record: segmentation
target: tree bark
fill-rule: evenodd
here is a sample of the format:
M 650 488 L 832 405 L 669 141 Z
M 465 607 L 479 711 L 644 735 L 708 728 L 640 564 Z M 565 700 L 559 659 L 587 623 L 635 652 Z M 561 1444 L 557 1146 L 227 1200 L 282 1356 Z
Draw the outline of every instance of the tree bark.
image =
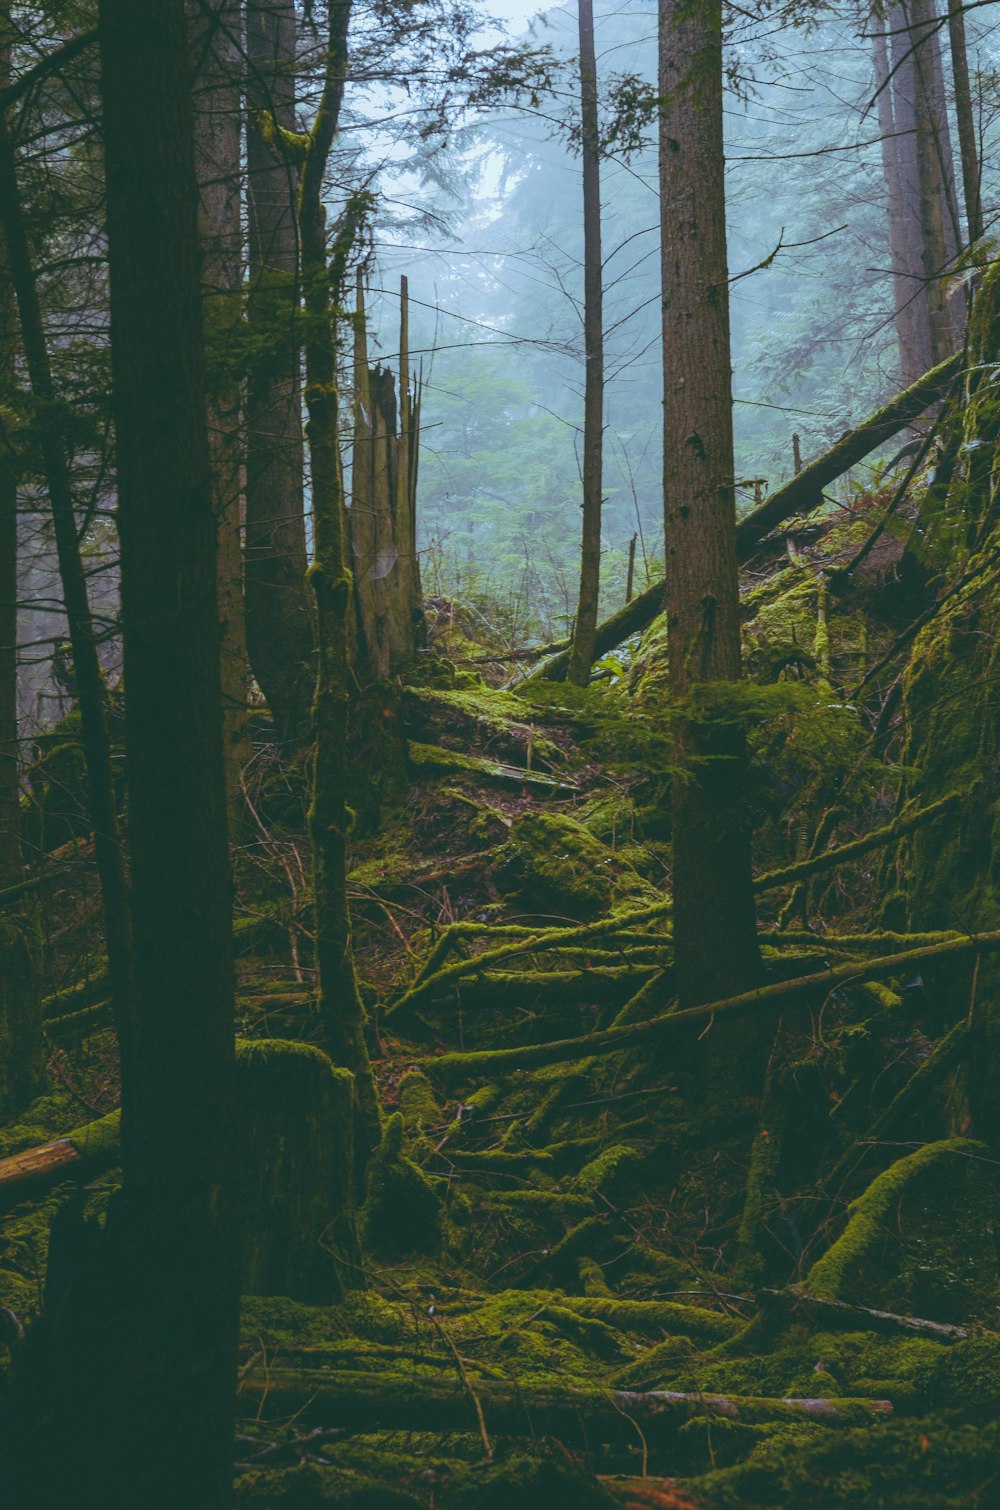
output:
M 6 423 L 0 430 L 0 890 L 13 885 L 21 878 L 21 857 L 19 839 L 19 783 L 17 629 L 18 561 L 17 494 L 18 472 L 13 439 Z M 0 228 L 0 402 L 16 388 L 16 306 L 4 235 Z M 0 7 L 0 91 L 9 87 L 11 80 L 11 38 L 8 6 Z
M 279 738 L 293 747 L 301 742 L 308 728 L 309 666 L 313 643 L 304 518 L 301 351 L 297 320 L 299 259 L 296 217 L 297 171 L 280 132 L 295 130 L 296 19 L 293 0 L 247 0 L 246 43 L 249 74 L 247 136 L 249 262 L 247 312 L 254 349 L 246 392 L 246 634 L 253 673 L 271 709 Z
M 100 1259 L 86 1277 L 97 1293 L 92 1311 L 76 1291 L 67 1345 L 79 1427 L 66 1469 L 94 1490 L 94 1503 L 162 1510 L 220 1510 L 229 1503 L 238 1297 L 231 1206 L 234 1042 L 231 919 L 219 656 L 217 541 L 207 429 L 189 43 L 184 0 L 101 0 L 99 12 L 107 194 L 114 408 L 116 426 L 126 707 L 126 744 L 137 993 L 136 1043 L 123 1080 L 122 1132 L 123 1190 L 109 1217 Z
M 199 222 L 206 335 L 214 356 L 208 417 L 214 508 L 218 525 L 218 584 L 221 636 L 221 667 L 227 799 L 232 827 L 241 813 L 241 775 L 251 753 L 247 702 L 248 676 L 242 559 L 242 474 L 241 391 L 224 344 L 238 336 L 242 317 L 242 233 L 240 188 L 241 96 L 241 10 L 236 0 L 211 0 L 207 6 L 189 1 L 194 67 L 195 157 L 199 186 Z
M 914 269 L 914 248 L 911 242 L 904 195 L 901 156 L 905 150 L 898 137 L 894 109 L 895 88 L 890 79 L 888 50 L 884 23 L 878 11 L 873 11 L 871 18 L 875 82 L 878 95 L 879 124 L 894 295 L 894 317 L 902 385 L 907 386 L 916 380 L 928 365 L 929 334 L 926 330 L 926 311 L 922 284 Z
M 594 653 L 600 582 L 604 400 L 603 299 L 603 266 L 601 237 L 600 150 L 597 71 L 592 0 L 578 0 L 581 103 L 581 150 L 583 174 L 584 266 L 584 335 L 585 375 L 582 474 L 582 532 L 580 582 L 567 680 L 580 686 L 588 684 Z
M 685 0 L 660 0 L 660 176 L 662 231 L 664 405 L 664 510 L 670 690 L 681 705 L 704 683 L 739 681 L 741 656 L 734 475 L 723 142 L 722 0 L 692 6 Z M 673 873 L 677 991 L 686 1007 L 748 987 L 761 973 L 753 897 L 749 817 L 745 791 L 745 740 L 738 727 L 684 720 L 678 721 L 679 751 L 689 770 L 672 787 Z
M 968 241 L 971 246 L 985 234 L 981 198 L 981 167 L 978 136 L 974 117 L 970 84 L 964 11 L 959 0 L 948 0 L 948 21 L 956 119 L 959 141 Z
M 363 201 L 349 202 L 332 251 L 328 256 L 323 190 L 324 176 L 338 126 L 346 76 L 351 0 L 330 0 L 330 30 L 324 87 L 310 134 L 302 176 L 299 205 L 306 318 L 306 378 L 307 434 L 312 483 L 315 553 L 310 576 L 317 604 L 318 659 L 313 718 L 316 745 L 309 824 L 313 847 L 316 920 L 316 962 L 324 1046 L 335 1063 L 354 1072 L 357 1115 L 356 1154 L 361 1165 L 380 1137 L 380 1113 L 364 1035 L 365 1015 L 355 975 L 346 877 L 346 855 L 349 813 L 345 800 L 348 776 L 349 624 L 354 605 L 351 575 L 347 555 L 347 525 L 338 436 L 338 399 L 334 313 L 342 292 L 344 259 L 356 230 L 355 214 L 363 213 Z

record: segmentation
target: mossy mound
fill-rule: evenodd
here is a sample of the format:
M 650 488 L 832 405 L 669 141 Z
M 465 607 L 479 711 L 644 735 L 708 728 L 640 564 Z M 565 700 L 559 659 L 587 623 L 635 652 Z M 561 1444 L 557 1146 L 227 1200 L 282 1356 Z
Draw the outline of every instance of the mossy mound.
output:
M 512 892 L 526 905 L 541 914 L 587 919 L 598 916 L 610 907 L 614 878 L 621 867 L 615 856 L 579 823 L 565 814 L 537 811 L 524 813 L 515 819 L 510 832 L 504 874 Z
M 515 1455 L 506 1461 L 471 1470 L 444 1486 L 442 1493 L 442 1510 L 578 1510 L 610 1510 L 616 1503 L 593 1476 L 564 1458 L 560 1460 L 554 1456 L 534 1457 Z

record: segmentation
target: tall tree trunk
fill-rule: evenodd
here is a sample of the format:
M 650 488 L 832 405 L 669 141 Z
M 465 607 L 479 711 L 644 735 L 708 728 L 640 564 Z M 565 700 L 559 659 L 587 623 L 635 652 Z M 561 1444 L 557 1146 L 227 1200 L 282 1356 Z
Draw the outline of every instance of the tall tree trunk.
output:
M 578 0 L 581 102 L 581 148 L 583 181 L 584 245 L 584 326 L 585 378 L 582 477 L 582 535 L 580 584 L 567 680 L 578 685 L 587 685 L 594 656 L 600 581 L 604 397 L 603 306 L 603 269 L 601 235 L 600 150 L 596 56 L 592 0 Z
M 664 397 L 664 489 L 669 681 L 673 697 L 690 708 L 703 683 L 739 681 L 741 658 L 737 564 L 723 140 L 722 0 L 660 0 L 660 173 L 662 244 Z M 743 733 L 737 724 L 679 719 L 679 744 L 689 772 L 674 781 L 672 795 L 674 920 L 677 990 L 683 1006 L 696 1004 L 746 988 L 760 973 L 753 895 Z
M 126 742 L 137 991 L 136 1044 L 122 1108 L 123 1186 L 121 1204 L 109 1220 L 113 1262 L 122 1291 L 115 1320 L 132 1333 L 113 1337 L 117 1416 L 103 1428 L 111 1502 L 175 1510 L 220 1510 L 229 1504 L 238 1305 L 230 1204 L 234 1047 L 231 912 L 219 657 L 217 538 L 207 431 L 189 47 L 184 0 L 101 0 L 99 9 L 107 187 L 114 403 L 117 444 L 126 707 Z
M 309 667 L 313 639 L 305 541 L 300 346 L 297 317 L 298 241 L 296 218 L 297 173 L 280 132 L 295 129 L 296 22 L 294 0 L 248 0 L 246 17 L 249 274 L 247 313 L 255 348 L 248 379 L 246 413 L 246 633 L 252 669 L 274 716 L 279 737 L 293 745 L 301 742 L 308 725 Z
M 242 292 L 242 238 L 240 188 L 241 98 L 241 8 L 237 0 L 209 0 L 209 4 L 189 2 L 195 77 L 195 157 L 199 186 L 199 220 L 206 333 L 216 352 L 216 370 L 220 375 L 211 383 L 208 421 L 213 483 L 213 500 L 219 531 L 218 563 L 222 685 L 227 796 L 232 823 L 241 811 L 241 773 L 251 754 L 247 700 L 248 669 L 244 610 L 241 531 L 242 477 L 241 391 L 223 347 L 240 329 Z
M 6 242 L 7 262 L 18 309 L 22 346 L 36 412 L 39 440 L 49 497 L 82 726 L 82 738 L 95 857 L 101 889 L 111 996 L 122 1058 L 128 1060 L 131 1036 L 131 957 L 128 892 L 118 827 L 106 710 L 106 691 L 98 656 L 78 533 L 64 427 L 66 414 L 56 391 L 17 179 L 14 143 L 6 113 L 0 113 L 0 225 Z
M 948 0 L 948 20 L 956 118 L 959 140 L 968 240 L 970 245 L 981 239 L 984 233 L 984 225 L 981 200 L 981 168 L 978 139 L 972 105 L 964 13 L 960 0 Z
M 346 882 L 346 853 L 349 813 L 345 799 L 348 780 L 349 629 L 354 608 L 352 581 L 347 552 L 347 520 L 339 452 L 335 312 L 343 291 L 344 265 L 365 200 L 350 201 L 328 257 L 323 189 L 324 176 L 338 125 L 346 78 L 351 0 L 330 0 L 329 38 L 324 87 L 312 128 L 302 174 L 299 208 L 306 321 L 306 399 L 316 549 L 310 576 L 317 604 L 318 663 L 313 715 L 316 744 L 310 826 L 314 857 L 317 965 L 320 1014 L 325 1047 L 335 1063 L 354 1072 L 359 1162 L 363 1162 L 380 1134 L 379 1104 L 365 1041 L 365 1016 L 355 973 Z
M 910 239 L 913 227 L 908 219 L 904 194 L 901 159 L 905 160 L 907 149 L 898 134 L 902 126 L 894 119 L 894 96 L 897 92 L 890 81 L 889 61 L 884 22 L 877 10 L 871 17 L 873 54 L 893 282 L 894 314 L 902 386 L 910 386 L 929 366 L 930 343 L 925 294 L 915 263 L 916 249 Z
M 21 877 L 21 859 L 19 839 L 19 765 L 17 681 L 17 609 L 18 587 L 17 468 L 13 440 L 4 424 L 0 428 L 0 889 L 14 885 Z M 16 386 L 16 308 L 4 235 L 0 230 L 0 403 Z M 0 89 L 7 87 L 11 79 L 11 42 L 9 8 L 0 6 Z
M 941 74 L 933 0 L 903 0 L 890 11 L 890 27 L 893 36 L 894 100 L 898 129 L 902 126 L 912 147 L 906 148 L 907 171 L 903 175 L 908 210 L 917 218 L 913 245 L 919 248 L 921 274 L 927 302 L 930 349 L 928 367 L 945 359 L 960 344 L 961 316 L 953 309 L 946 282 L 957 249 L 953 205 L 954 196 L 947 169 L 951 158 L 947 117 L 940 87 Z
M 912 346 L 907 348 L 907 360 L 903 366 L 904 350 L 901 342 L 901 381 L 905 387 L 934 365 L 929 300 L 923 251 L 924 246 L 917 136 L 917 79 L 914 55 L 909 36 L 907 18 L 900 3 L 893 3 L 888 10 L 887 31 L 890 41 L 888 64 L 891 70 L 891 95 L 899 189 L 899 223 L 897 227 L 897 245 L 901 246 L 904 279 L 911 322 Z

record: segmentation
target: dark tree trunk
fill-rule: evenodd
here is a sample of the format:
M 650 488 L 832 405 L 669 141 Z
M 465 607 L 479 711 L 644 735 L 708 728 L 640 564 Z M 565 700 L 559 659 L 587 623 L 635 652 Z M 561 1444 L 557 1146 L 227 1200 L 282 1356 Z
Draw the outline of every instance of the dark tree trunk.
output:
M 313 716 L 316 745 L 310 825 L 314 857 L 317 974 L 324 1045 L 336 1065 L 350 1069 L 355 1077 L 358 1161 L 362 1164 L 379 1137 L 380 1113 L 364 1033 L 365 1016 L 355 974 L 346 881 L 346 852 L 349 817 L 345 796 L 348 783 L 349 628 L 354 610 L 352 580 L 347 554 L 347 519 L 339 451 L 336 346 L 333 313 L 343 293 L 344 260 L 352 242 L 363 201 L 347 206 L 331 252 L 328 256 L 323 190 L 324 174 L 338 126 L 346 74 L 351 0 L 331 0 L 326 75 L 303 169 L 299 209 L 306 308 L 306 398 L 315 532 L 315 559 L 310 571 L 317 607 L 318 664 Z
M 97 1432 L 110 1456 L 101 1466 L 112 1503 L 191 1510 L 220 1510 L 229 1503 L 238 1305 L 230 1203 L 234 1047 L 230 880 L 222 736 L 216 528 L 206 416 L 195 166 L 189 88 L 190 54 L 183 0 L 101 0 L 100 13 L 125 666 L 127 767 L 137 999 L 135 1053 L 123 1091 L 123 1193 L 109 1224 L 111 1268 L 119 1281 L 107 1344 L 113 1413 Z
M 567 680 L 578 685 L 587 685 L 594 656 L 600 581 L 604 380 L 603 324 L 603 273 L 601 240 L 600 151 L 596 57 L 592 0 L 578 0 L 581 98 L 581 151 L 583 170 L 584 250 L 584 329 L 585 377 L 582 473 L 582 536 L 580 584 Z
M 307 731 L 310 688 L 309 664 L 313 639 L 305 541 L 300 343 L 297 318 L 298 238 L 296 219 L 297 169 L 282 141 L 281 130 L 295 130 L 296 21 L 293 0 L 249 0 L 247 11 L 248 114 L 247 137 L 249 257 L 248 316 L 255 347 L 248 380 L 246 412 L 246 634 L 252 670 L 272 711 L 279 736 L 294 746 Z
M 664 417 L 664 492 L 670 688 L 678 702 L 690 704 L 704 683 L 738 681 L 741 675 L 723 149 L 722 0 L 691 6 L 684 0 L 660 0 L 660 165 L 663 297 Z M 686 1007 L 744 989 L 759 977 L 760 963 L 755 926 L 743 732 L 736 724 L 702 723 L 690 717 L 678 720 L 679 747 L 689 772 L 673 784 L 673 879 L 677 990 Z
M 222 684 L 227 797 L 232 820 L 241 812 L 241 774 L 251 754 L 247 707 L 248 673 L 243 588 L 241 522 L 243 450 L 241 428 L 241 391 L 223 345 L 238 336 L 242 317 L 242 235 L 240 189 L 241 97 L 241 9 L 236 0 L 212 0 L 206 5 L 189 0 L 194 66 L 195 153 L 199 187 L 199 217 L 206 331 L 215 353 L 215 377 L 211 383 L 208 420 L 214 506 L 219 530 L 218 562 Z
M 129 907 L 123 855 L 119 836 L 106 713 L 106 690 L 98 657 L 80 545 L 64 431 L 65 409 L 58 401 L 18 186 L 14 144 L 8 119 L 0 113 L 0 225 L 6 242 L 7 264 L 18 308 L 22 346 L 33 398 L 37 408 L 38 433 L 55 534 L 56 549 L 82 724 L 82 738 L 95 857 L 101 888 L 111 993 L 122 1056 L 127 1058 L 130 1049 L 131 1009 Z
M 19 840 L 19 766 L 17 682 L 17 547 L 17 496 L 18 468 L 11 434 L 0 431 L 0 890 L 16 883 L 21 877 L 21 858 Z M 0 229 L 0 405 L 16 386 L 16 307 L 4 235 Z M 10 84 L 11 39 L 8 10 L 0 8 L 0 90 Z
M 978 138 L 973 110 L 969 73 L 964 13 L 959 0 L 948 0 L 948 20 L 956 118 L 959 140 L 968 240 L 971 245 L 985 234 L 981 200 L 981 167 Z

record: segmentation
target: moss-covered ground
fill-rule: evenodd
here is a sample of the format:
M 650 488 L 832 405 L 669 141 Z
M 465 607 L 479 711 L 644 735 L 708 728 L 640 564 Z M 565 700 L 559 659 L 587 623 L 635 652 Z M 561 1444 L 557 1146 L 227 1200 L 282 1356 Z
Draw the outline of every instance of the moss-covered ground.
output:
M 242 1506 L 535 1510 L 838 1506 L 937 1507 L 1000 1503 L 1000 1168 L 995 1137 L 975 1116 L 976 1037 L 988 963 L 883 972 L 754 1018 L 768 1073 L 759 1097 L 714 1070 L 707 1093 L 705 1032 L 530 1070 L 437 1070 L 441 1055 L 543 1044 L 658 1016 L 672 1007 L 668 783 L 676 772 L 660 624 L 605 668 L 595 688 L 497 689 L 504 660 L 471 671 L 477 645 L 454 611 L 400 705 L 412 751 L 409 792 L 355 839 L 350 877 L 356 953 L 386 1118 L 359 1200 L 354 1268 L 329 1305 L 248 1294 L 243 1307 L 236 1504 Z M 967 617 L 918 638 L 906 677 L 917 725 L 872 735 L 895 665 L 869 705 L 851 693 L 897 637 L 903 537 L 887 530 L 856 573 L 838 581 L 880 516 L 882 495 L 782 540 L 747 581 L 745 615 L 748 682 L 728 709 L 749 731 L 759 869 L 782 868 L 887 823 L 902 793 L 919 804 L 975 785 L 980 816 L 1000 799 L 980 761 L 995 747 L 940 721 L 951 650 L 969 660 Z M 903 929 L 993 926 L 988 910 L 958 910 L 989 870 L 978 850 L 970 862 L 943 817 L 913 836 L 759 897 L 769 980 L 909 948 Z M 311 904 L 301 765 L 284 766 L 260 729 L 246 830 L 236 861 L 239 1033 L 264 1043 L 314 1041 Z M 49 1020 L 100 1004 L 102 980 L 86 842 L 47 793 L 72 770 L 63 738 L 42 750 L 33 795 L 61 882 L 36 965 Z M 74 1132 L 111 1111 L 117 1093 L 113 1034 L 106 1026 L 49 1042 L 51 1089 L 0 1132 L 0 1157 Z M 18 1319 L 0 1327 L 0 1359 L 42 1306 L 49 1221 L 79 1190 L 80 1178 L 7 1200 L 0 1243 L 0 1304 Z M 98 1218 L 113 1178 L 114 1124 L 80 1140 L 87 1205 Z M 765 1303 L 763 1291 L 791 1288 L 851 1307 L 835 1330 L 830 1311 Z M 909 1317 L 963 1330 L 914 1329 Z M 715 1050 L 723 1020 L 705 1025 Z

